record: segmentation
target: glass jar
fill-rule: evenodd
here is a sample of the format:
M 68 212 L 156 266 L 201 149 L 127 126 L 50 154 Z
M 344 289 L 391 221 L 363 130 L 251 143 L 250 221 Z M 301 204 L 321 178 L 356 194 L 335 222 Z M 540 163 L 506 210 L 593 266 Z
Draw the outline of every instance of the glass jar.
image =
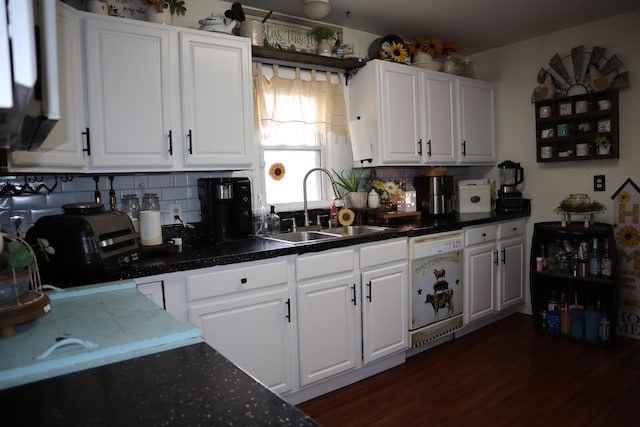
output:
M 155 193 L 145 193 L 143 196 L 143 200 L 140 212 L 140 240 L 142 245 L 146 246 L 150 246 L 162 244 L 161 214 L 158 195 Z
M 137 196 L 134 194 L 124 194 L 122 198 L 121 212 L 127 215 L 131 220 L 133 225 L 134 231 L 139 233 L 139 219 L 140 207 Z

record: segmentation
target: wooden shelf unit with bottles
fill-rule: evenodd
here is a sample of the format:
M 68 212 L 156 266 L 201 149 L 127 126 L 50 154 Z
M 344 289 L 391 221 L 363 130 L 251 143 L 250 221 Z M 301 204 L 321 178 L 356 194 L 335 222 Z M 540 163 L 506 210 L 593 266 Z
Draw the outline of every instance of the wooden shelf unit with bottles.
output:
M 582 222 L 572 223 L 562 226 L 560 222 L 543 222 L 534 224 L 530 264 L 530 294 L 535 328 L 539 331 L 604 346 L 613 345 L 618 306 L 618 264 L 614 230 L 610 224 L 600 223 L 593 223 L 587 228 Z M 587 341 L 585 337 L 577 337 L 559 332 L 551 332 L 545 328 L 544 319 L 550 298 L 554 295 L 559 302 L 563 292 L 568 306 L 575 303 L 576 293 L 578 303 L 586 310 L 590 308 L 595 309 L 599 304 L 600 318 L 606 317 L 609 322 L 608 340 Z M 582 277 L 578 268 L 573 268 L 576 260 L 573 255 L 567 257 L 566 267 L 560 262 L 562 250 L 556 250 L 558 246 L 565 248 L 565 240 L 577 251 L 581 242 L 586 241 L 590 250 L 594 238 L 598 240 L 598 247 L 602 250 L 606 242 L 611 263 L 611 276 L 594 276 L 590 275 L 587 267 L 586 277 Z M 541 256 L 543 245 L 548 267 L 542 271 L 537 271 L 537 257 Z
M 538 101 L 535 104 L 536 126 L 536 154 L 537 162 L 552 162 L 613 159 L 619 158 L 619 106 L 617 90 L 603 91 Z M 598 146 L 595 141 L 598 138 L 607 138 L 612 143 L 608 154 L 599 154 Z M 599 109 L 599 101 L 610 101 L 610 109 Z M 560 135 L 559 129 L 561 125 L 568 125 L 568 135 Z

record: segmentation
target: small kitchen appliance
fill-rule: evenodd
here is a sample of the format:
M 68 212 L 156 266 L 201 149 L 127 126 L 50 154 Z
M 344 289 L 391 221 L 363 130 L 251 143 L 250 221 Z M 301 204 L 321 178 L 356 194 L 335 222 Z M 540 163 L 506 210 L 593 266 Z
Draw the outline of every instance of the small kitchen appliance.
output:
M 523 209 L 523 203 L 522 194 L 516 187 L 523 182 L 524 174 L 523 169 L 520 164 L 509 160 L 506 160 L 498 165 L 500 186 L 498 191 L 497 210 L 501 212 L 521 212 Z
M 491 186 L 487 179 L 481 179 L 477 180 L 460 180 L 458 183 L 458 193 L 456 199 L 458 213 L 476 213 L 491 212 L 492 208 L 491 197 Z
M 251 197 L 251 186 L 249 178 L 200 178 L 198 182 L 198 194 L 201 206 L 201 218 L 204 226 L 216 243 L 226 240 L 248 238 L 254 235 L 253 228 Z
M 44 256 L 38 252 L 38 263 L 43 283 L 65 288 L 109 280 L 114 272 L 120 271 L 139 258 L 138 235 L 135 231 L 129 216 L 109 211 L 105 213 L 101 204 L 88 202 L 63 205 L 64 214 L 41 217 L 27 232 L 26 239 L 32 246 L 38 238 L 45 238 L 55 250 L 55 254 Z
M 422 216 L 429 215 L 441 215 L 454 213 L 454 191 L 453 176 L 442 175 L 440 176 L 418 176 L 414 178 L 414 185 L 416 193 L 417 203 L 418 209 L 422 212 Z

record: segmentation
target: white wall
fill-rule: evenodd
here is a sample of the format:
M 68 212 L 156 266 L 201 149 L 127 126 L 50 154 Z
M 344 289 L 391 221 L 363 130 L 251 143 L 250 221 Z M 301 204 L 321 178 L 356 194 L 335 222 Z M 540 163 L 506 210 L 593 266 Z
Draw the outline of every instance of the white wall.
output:
M 598 21 L 484 52 L 474 56 L 474 69 L 478 78 L 494 82 L 497 86 L 497 133 L 499 162 L 507 159 L 522 163 L 525 172 L 524 197 L 532 199 L 532 215 L 529 222 L 528 239 L 530 243 L 533 223 L 543 221 L 553 221 L 558 219 L 554 211 L 562 199 L 572 193 L 584 193 L 607 206 L 607 212 L 596 217 L 597 221 L 613 223 L 613 201 L 609 198 L 628 177 L 640 185 L 640 66 L 640 9 L 633 12 Z M 551 163 L 536 164 L 535 124 L 534 105 L 530 102 L 532 90 L 537 86 L 536 79 L 539 68 L 549 68 L 548 61 L 556 52 L 563 56 L 568 55 L 573 47 L 583 44 L 585 51 L 590 51 L 594 45 L 606 48 L 605 56 L 616 54 L 624 64 L 623 70 L 629 70 L 630 88 L 621 90 L 619 98 L 620 102 L 620 159 L 612 160 Z M 606 175 L 606 192 L 593 192 L 593 175 Z M 494 168 L 488 176 L 498 177 Z

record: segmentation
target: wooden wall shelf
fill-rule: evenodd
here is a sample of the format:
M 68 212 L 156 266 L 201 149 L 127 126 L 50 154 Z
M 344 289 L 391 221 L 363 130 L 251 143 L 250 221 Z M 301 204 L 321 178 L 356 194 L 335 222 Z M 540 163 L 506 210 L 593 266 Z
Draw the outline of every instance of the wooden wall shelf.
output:
M 539 101 L 535 103 L 536 127 L 536 156 L 537 162 L 552 162 L 615 159 L 619 158 L 619 135 L 618 94 L 617 90 L 604 91 Z M 606 138 L 612 143 L 609 152 L 603 153 L 599 151 L 595 139 Z M 610 105 L 609 109 L 601 109 L 597 103 L 601 101 L 609 101 Z M 560 126 L 568 126 L 568 134 L 560 134 Z
M 344 71 L 346 79 L 357 73 L 358 69 L 366 65 L 366 60 L 355 58 L 342 58 L 326 57 L 313 54 L 289 51 L 265 47 L 256 46 L 252 46 L 252 53 L 254 61 L 259 60 L 266 63 L 273 63 L 294 66 L 298 66 L 302 68 L 311 68 Z

